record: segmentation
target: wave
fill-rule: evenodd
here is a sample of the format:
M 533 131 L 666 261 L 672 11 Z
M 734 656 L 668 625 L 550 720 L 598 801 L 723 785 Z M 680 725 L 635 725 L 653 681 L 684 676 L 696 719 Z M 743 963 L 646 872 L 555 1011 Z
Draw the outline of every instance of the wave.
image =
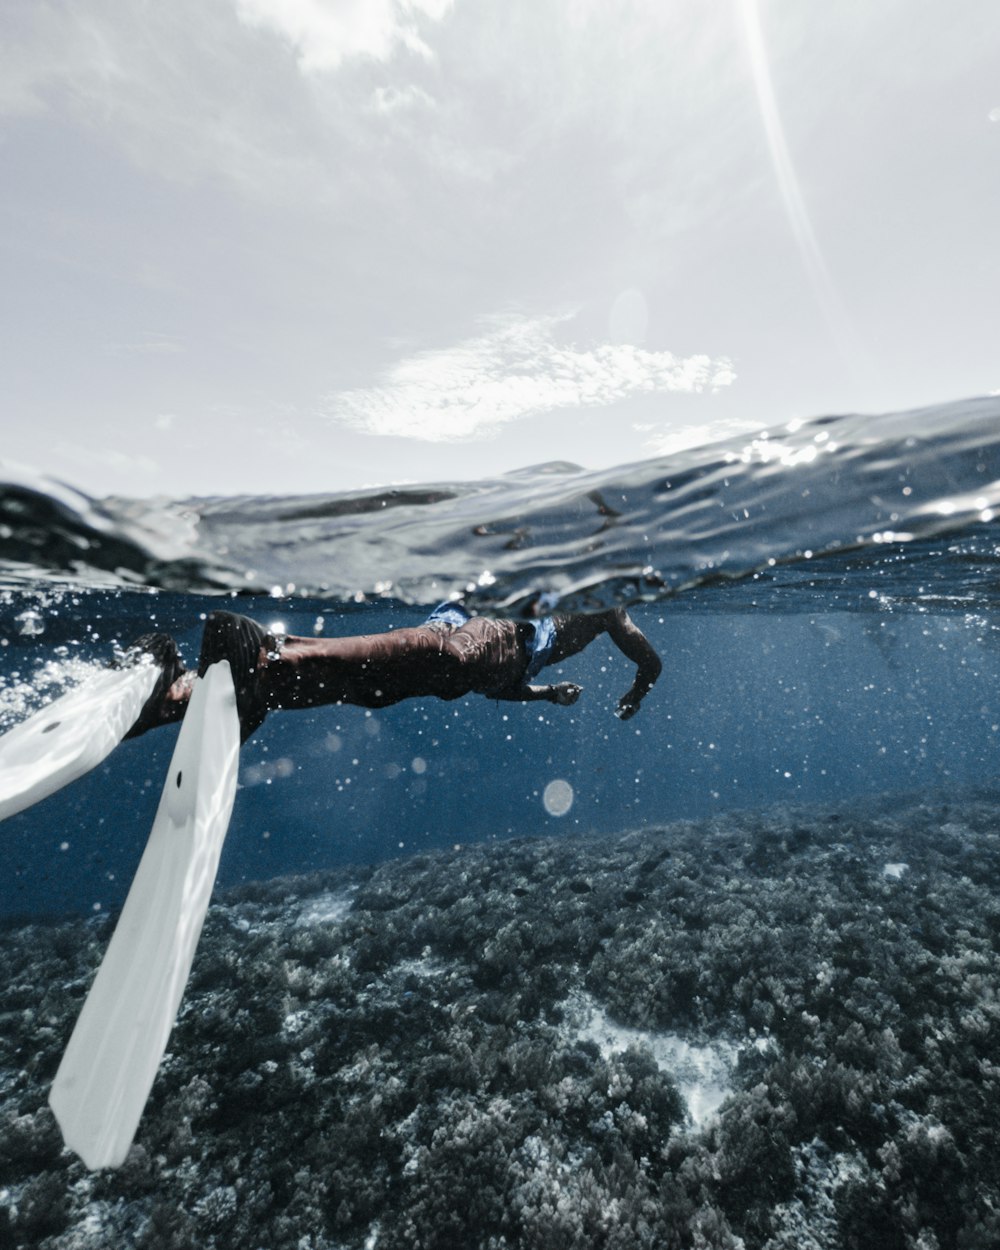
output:
M 543 591 L 566 607 L 586 609 L 616 602 L 660 599 L 718 584 L 829 590 L 863 566 L 878 594 L 973 603 L 996 597 L 1000 554 L 994 518 L 1000 515 L 1000 398 L 986 397 L 880 416 L 828 416 L 763 430 L 759 434 L 597 472 L 559 461 L 484 480 L 292 497 L 217 497 L 178 500 L 94 499 L 61 483 L 0 467 L 0 585 L 9 588 L 50 584 L 284 595 L 353 602 L 382 597 L 421 605 L 461 594 L 472 606 L 514 613 L 530 612 Z

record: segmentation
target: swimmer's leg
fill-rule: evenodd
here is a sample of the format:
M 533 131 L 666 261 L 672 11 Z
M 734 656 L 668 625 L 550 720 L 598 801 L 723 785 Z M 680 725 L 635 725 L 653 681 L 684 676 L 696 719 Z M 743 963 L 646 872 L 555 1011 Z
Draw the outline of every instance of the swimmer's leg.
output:
M 277 644 L 273 636 L 249 618 L 226 612 L 214 612 L 208 615 L 202 638 L 197 674 L 203 677 L 212 664 L 223 659 L 229 662 L 236 692 L 241 731 L 241 743 L 246 741 L 265 719 L 268 707 L 262 675 L 269 655 L 273 655 Z M 126 737 L 137 737 L 151 729 L 182 720 L 190 698 L 196 672 L 185 669 L 172 638 L 164 634 L 150 634 L 139 639 L 129 648 L 123 663 L 127 664 L 142 655 L 150 654 L 163 671 L 156 687 Z
M 270 655 L 277 659 L 277 640 L 260 625 L 246 617 L 226 612 L 213 612 L 208 616 L 203 633 L 198 665 L 198 676 L 203 678 L 211 665 L 221 660 L 229 662 L 236 694 L 241 746 L 265 719 L 268 709 L 263 673 Z
M 194 674 L 188 673 L 180 657 L 175 640 L 165 633 L 151 633 L 140 637 L 127 649 L 122 659 L 114 661 L 110 667 L 122 668 L 136 663 L 148 654 L 161 671 L 153 691 L 143 706 L 137 719 L 125 735 L 126 739 L 140 736 L 151 729 L 177 721 L 183 716 L 190 694 Z

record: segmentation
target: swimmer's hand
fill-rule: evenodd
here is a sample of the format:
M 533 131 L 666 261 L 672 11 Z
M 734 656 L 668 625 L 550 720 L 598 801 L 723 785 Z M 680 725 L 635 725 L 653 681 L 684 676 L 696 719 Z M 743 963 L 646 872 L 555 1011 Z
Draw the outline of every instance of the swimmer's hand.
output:
M 553 703 L 563 706 L 570 706 L 576 703 L 582 692 L 582 687 L 570 682 L 562 682 L 550 686 L 550 698 Z
M 620 698 L 614 715 L 623 722 L 632 718 L 639 709 L 643 697 L 648 691 L 648 686 L 640 691 L 633 687 Z

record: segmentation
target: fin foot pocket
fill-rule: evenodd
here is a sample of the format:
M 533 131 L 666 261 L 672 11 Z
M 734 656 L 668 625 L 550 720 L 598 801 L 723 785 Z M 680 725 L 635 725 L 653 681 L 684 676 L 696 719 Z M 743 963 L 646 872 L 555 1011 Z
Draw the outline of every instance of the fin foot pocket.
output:
M 163 633 L 151 633 L 140 636 L 125 651 L 122 657 L 111 662 L 110 668 L 123 669 L 136 665 L 149 655 L 157 667 L 161 670 L 152 693 L 144 704 L 136 721 L 125 735 L 125 739 L 136 737 L 163 723 L 162 711 L 168 690 L 186 670 L 180 657 L 176 643 L 170 635 Z
M 265 719 L 268 710 L 259 671 L 261 655 L 277 649 L 277 641 L 264 628 L 249 618 L 228 612 L 217 611 L 209 614 L 204 628 L 198 666 L 198 676 L 203 677 L 211 665 L 223 659 L 229 662 L 236 694 L 242 745 Z

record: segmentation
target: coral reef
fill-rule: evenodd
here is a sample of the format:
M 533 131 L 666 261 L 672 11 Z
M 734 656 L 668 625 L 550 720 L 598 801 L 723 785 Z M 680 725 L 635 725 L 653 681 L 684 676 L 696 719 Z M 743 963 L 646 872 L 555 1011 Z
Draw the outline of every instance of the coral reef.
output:
M 108 919 L 32 925 L 0 933 L 0 1245 L 65 1250 L 114 1245 L 161 1250 L 241 1246 L 248 1250 L 404 1248 L 427 1250 L 620 1250 L 745 1247 L 749 1250 L 971 1250 L 1000 1244 L 1000 962 L 1000 803 L 984 790 L 957 801 L 888 799 L 840 811 L 779 809 L 629 832 L 619 838 L 498 841 L 352 870 L 246 886 L 213 904 L 174 1035 L 130 1155 L 122 1169 L 91 1174 L 65 1150 L 44 1099 L 69 1031 L 110 932 Z M 693 1115 L 692 1077 L 671 1070 L 677 1055 L 723 1064 L 729 1092 L 713 1115 Z M 602 1043 L 595 1018 L 618 1029 Z

